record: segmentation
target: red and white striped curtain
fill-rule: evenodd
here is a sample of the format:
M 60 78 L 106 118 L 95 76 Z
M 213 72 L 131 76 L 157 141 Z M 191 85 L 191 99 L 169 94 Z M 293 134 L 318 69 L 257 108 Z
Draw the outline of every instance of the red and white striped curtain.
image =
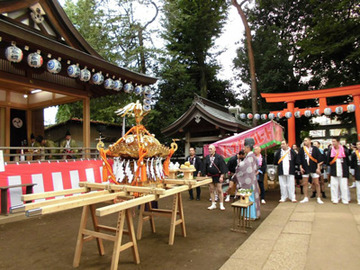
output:
M 11 164 L 5 165 L 5 171 L 0 173 L 0 186 L 15 185 L 33 183 L 38 184 L 33 187 L 33 193 L 39 193 L 51 191 L 56 191 L 74 188 L 79 188 L 79 181 L 86 181 L 94 183 L 102 183 L 102 160 L 80 160 L 78 161 L 69 161 L 32 163 L 24 164 Z M 21 195 L 25 193 L 25 188 L 9 188 L 8 205 L 10 207 L 16 205 L 22 204 Z

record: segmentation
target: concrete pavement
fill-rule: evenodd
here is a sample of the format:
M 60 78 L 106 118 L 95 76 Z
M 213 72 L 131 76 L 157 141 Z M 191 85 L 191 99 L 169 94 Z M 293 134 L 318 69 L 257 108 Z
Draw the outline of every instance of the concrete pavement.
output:
M 331 203 L 329 199 L 324 200 L 325 204 L 321 205 L 317 204 L 313 198 L 309 203 L 302 204 L 288 202 L 279 204 L 273 211 L 228 260 L 220 269 L 222 270 L 247 269 L 253 270 L 258 269 L 287 269 L 301 270 L 322 269 L 326 270 L 337 269 L 356 270 L 360 269 L 360 207 L 354 200 L 348 205 L 339 204 L 335 205 Z

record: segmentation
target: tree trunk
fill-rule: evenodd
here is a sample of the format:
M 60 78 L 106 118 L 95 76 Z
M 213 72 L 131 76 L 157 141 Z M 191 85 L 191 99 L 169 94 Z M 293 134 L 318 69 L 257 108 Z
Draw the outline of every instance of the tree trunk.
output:
M 146 74 L 146 68 L 145 55 L 144 51 L 143 34 L 143 28 L 139 26 L 138 35 L 140 50 L 140 73 Z
M 241 7 L 246 1 L 247 0 L 244 0 L 240 5 L 237 1 L 237 0 L 233 0 L 231 1 L 232 5 L 236 7 L 244 25 L 245 29 L 248 51 L 249 64 L 251 79 L 251 88 L 252 110 L 252 114 L 254 115 L 258 112 L 257 93 L 256 75 L 255 68 L 255 63 L 253 50 L 252 45 L 252 39 L 250 27 L 249 27 L 247 19 Z M 257 121 L 254 116 L 253 120 L 253 126 L 257 126 Z

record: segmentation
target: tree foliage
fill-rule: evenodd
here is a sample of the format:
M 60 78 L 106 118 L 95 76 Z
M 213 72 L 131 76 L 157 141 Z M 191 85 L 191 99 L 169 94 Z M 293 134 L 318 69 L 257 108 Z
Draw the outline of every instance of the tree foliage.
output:
M 159 113 L 161 117 L 154 121 L 154 127 L 165 127 L 174 121 L 184 113 L 190 106 L 195 94 L 197 94 L 224 105 L 235 104 L 235 94 L 230 90 L 229 82 L 217 78 L 217 74 L 220 68 L 216 61 L 215 57 L 218 56 L 218 52 L 212 52 L 214 45 L 214 40 L 220 36 L 225 20 L 227 12 L 227 4 L 221 0 L 205 0 L 201 1 L 183 0 L 165 0 L 163 10 L 164 16 L 163 25 L 164 29 L 162 36 L 166 43 L 166 55 L 161 59 L 161 68 L 158 73 L 158 77 L 162 79 L 159 83 L 157 94 L 158 99 L 155 108 Z
M 157 15 L 157 6 L 151 1 L 144 0 L 141 4 L 153 12 L 154 14 L 149 21 L 143 22 L 138 21 L 134 13 L 134 0 L 103 1 L 97 0 L 65 0 L 64 9 L 69 18 L 80 33 L 91 46 L 106 60 L 120 66 L 139 72 L 145 72 L 147 68 L 153 66 L 155 57 L 158 50 L 154 48 L 151 41 L 150 32 L 146 29 L 155 19 Z M 111 96 L 91 99 L 90 104 L 90 116 L 92 120 L 120 123 L 121 119 L 115 115 L 114 111 L 135 99 L 131 95 L 120 93 Z M 82 101 L 71 104 L 60 105 L 56 118 L 56 122 L 60 122 L 65 121 L 73 117 L 83 118 L 82 105 Z

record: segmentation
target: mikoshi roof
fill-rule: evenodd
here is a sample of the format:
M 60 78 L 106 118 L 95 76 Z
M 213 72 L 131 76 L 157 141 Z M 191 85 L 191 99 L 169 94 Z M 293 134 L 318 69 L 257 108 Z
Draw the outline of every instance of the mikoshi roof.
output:
M 185 130 L 194 120 L 203 118 L 207 122 L 221 129 L 225 130 L 229 132 L 237 132 L 249 129 L 251 127 L 239 120 L 232 114 L 231 114 L 227 108 L 219 104 L 202 97 L 196 95 L 194 100 L 190 108 L 180 117 L 166 128 L 162 129 L 162 133 L 167 136 L 173 135 L 181 130 Z

